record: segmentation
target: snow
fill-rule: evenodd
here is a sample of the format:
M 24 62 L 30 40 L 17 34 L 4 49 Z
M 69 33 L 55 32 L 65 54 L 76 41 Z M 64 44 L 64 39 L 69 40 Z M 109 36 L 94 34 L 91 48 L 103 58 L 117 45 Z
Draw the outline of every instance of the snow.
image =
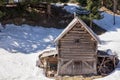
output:
M 0 36 L 0 80 L 54 80 L 45 77 L 43 69 L 36 67 L 36 60 L 38 59 L 38 55 L 41 54 L 42 50 L 47 49 L 51 49 L 49 48 L 54 47 L 53 40 L 61 33 L 62 29 L 49 28 L 45 28 L 38 26 L 33 26 L 25 25 L 17 26 L 13 24 L 8 24 L 4 26 L 5 28 L 2 27 L 2 25 L 0 25 L 0 31 L 1 29 Z M 103 43 L 98 46 L 99 50 L 112 50 L 112 52 L 118 55 L 118 56 L 120 60 L 120 35 L 119 37 L 120 31 L 120 16 L 115 16 L 116 25 L 113 25 L 113 16 L 110 14 L 104 12 L 104 13 L 101 14 L 105 17 L 102 19 L 98 20 L 94 20 L 94 24 L 95 23 L 108 31 L 99 36 L 100 40 L 101 39 L 102 42 Z M 114 72 L 113 72 L 109 75 L 103 78 L 95 79 L 96 80 L 119 80 L 120 78 L 120 62 L 117 67 Z M 64 8 L 72 13 L 75 10 L 74 5 L 69 5 L 73 7 L 64 7 Z M 60 6 L 59 4 L 58 6 Z
M 62 31 L 60 30 L 59 30 L 52 28 L 48 28 L 38 27 L 40 28 L 36 27 L 38 26 L 34 27 L 26 25 L 18 26 L 11 24 L 12 25 L 8 25 L 4 26 L 7 27 L 3 30 L 2 31 L 0 34 L 1 35 L 0 38 L 0 45 L 1 43 L 0 47 L 1 47 L 10 52 L 14 52 L 14 53 L 18 52 L 25 53 L 30 53 L 35 52 L 39 50 L 42 50 L 48 47 L 48 48 L 50 47 L 54 47 L 54 46 L 50 44 L 53 44 L 53 41 L 56 36 L 57 38 L 57 35 Z M 57 30 L 57 32 L 55 31 Z
M 91 12 L 85 9 L 85 8 L 78 5 L 79 4 L 67 3 L 68 4 L 63 6 L 65 7 L 62 9 L 64 9 L 68 12 L 72 14 L 76 13 L 78 15 L 86 14 L 86 15 L 90 13 Z
M 102 28 L 106 29 L 107 31 L 107 32 L 99 36 L 100 40 L 101 38 L 102 44 L 103 45 L 99 45 L 99 49 L 104 50 L 110 49 L 113 51 L 111 52 L 120 53 L 120 36 L 119 38 L 120 30 L 120 16 L 116 15 L 115 18 L 115 26 L 113 23 L 113 15 L 112 14 L 104 13 L 106 12 L 102 13 L 102 15 L 105 17 L 103 19 L 99 20 L 94 20 L 94 22 Z M 120 57 L 120 54 L 117 55 Z
M 42 50 L 47 48 L 48 50 L 50 47 L 54 47 L 53 42 L 53 41 L 58 35 L 63 30 L 61 29 L 49 28 L 45 28 L 38 26 L 34 26 L 24 25 L 18 26 L 11 24 L 9 24 L 5 26 L 5 29 L 2 29 L 0 33 L 0 80 L 51 80 L 53 79 L 46 78 L 44 74 L 43 70 L 37 67 L 36 66 L 36 62 L 38 59 L 38 55 L 41 54 Z
M 81 8 L 76 4 L 66 4 L 68 5 L 64 6 L 64 9 L 68 12 L 72 14 L 74 14 L 75 11 L 76 13 L 77 9 L 77 8 Z
M 108 49 L 112 50 L 113 53 L 117 54 L 119 59 L 120 59 L 120 16 L 116 15 L 115 18 L 115 25 L 113 25 L 113 15 L 112 14 L 104 13 L 106 12 L 102 13 L 102 15 L 105 17 L 103 19 L 99 20 L 94 20 L 95 23 L 101 27 L 107 30 L 107 32 L 99 36 L 100 40 L 101 38 L 102 44 L 97 47 L 101 50 L 110 50 Z M 109 75 L 103 78 L 97 79 L 94 80 L 120 80 L 120 62 L 117 67 L 114 72 L 113 72 Z
M 51 4 L 59 7 L 63 7 L 63 9 L 72 14 L 76 13 L 79 14 L 88 14 L 90 12 L 84 9 L 84 8 L 79 6 L 78 4 L 72 3 L 67 3 L 65 4 L 61 3 L 57 3 L 55 4 Z
M 114 23 L 113 18 L 114 18 L 112 14 L 110 14 L 103 12 L 101 15 L 105 18 L 98 20 L 94 20 L 94 24 L 95 23 L 104 29 L 106 29 L 108 31 L 115 31 L 120 28 L 120 16 L 118 15 L 115 16 L 115 25 L 112 24 Z

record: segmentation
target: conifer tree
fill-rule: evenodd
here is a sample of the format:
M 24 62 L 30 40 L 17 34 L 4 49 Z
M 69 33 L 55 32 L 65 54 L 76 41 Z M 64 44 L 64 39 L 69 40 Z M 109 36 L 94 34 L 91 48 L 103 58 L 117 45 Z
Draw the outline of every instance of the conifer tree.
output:
M 100 17 L 101 19 L 100 14 L 98 10 L 100 7 L 101 6 L 101 2 L 100 1 L 102 0 L 87 0 L 87 7 L 86 5 L 87 10 L 91 11 L 90 12 L 89 17 L 90 23 L 90 27 L 92 27 L 92 20 L 95 19 L 100 19 Z

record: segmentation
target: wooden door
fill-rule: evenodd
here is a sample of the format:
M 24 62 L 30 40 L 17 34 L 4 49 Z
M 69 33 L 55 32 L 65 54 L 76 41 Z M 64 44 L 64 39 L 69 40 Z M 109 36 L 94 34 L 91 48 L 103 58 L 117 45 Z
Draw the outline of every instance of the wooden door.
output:
M 72 60 L 64 62 L 61 64 L 59 71 L 60 70 L 59 74 L 60 73 L 62 75 L 74 75 L 72 76 L 76 75 L 89 74 L 96 74 L 97 70 L 96 72 L 96 62 L 95 61 L 91 61 L 87 60 L 88 61 L 77 60 L 73 61 L 75 60 Z

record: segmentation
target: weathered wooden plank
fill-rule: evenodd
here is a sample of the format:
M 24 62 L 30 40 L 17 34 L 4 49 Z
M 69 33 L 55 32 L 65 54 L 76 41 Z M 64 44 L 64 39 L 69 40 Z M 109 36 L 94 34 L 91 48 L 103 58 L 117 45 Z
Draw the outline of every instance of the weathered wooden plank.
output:
M 71 33 L 67 32 L 69 33 L 64 36 L 87 36 L 92 37 L 90 34 L 86 33 L 81 34 L 75 33 Z
M 79 48 L 77 49 L 81 48 L 85 49 L 84 48 L 86 49 L 87 48 L 94 48 L 94 46 L 92 45 L 86 45 L 88 43 L 77 44 L 73 43 L 75 44 L 70 44 L 66 45 L 62 44 L 61 46 L 61 43 L 59 48 L 66 48 L 64 49 L 71 48 L 69 49 L 74 48 L 72 49 L 77 48 Z M 85 44 L 85 45 L 81 45 L 84 44 Z
M 90 44 L 89 45 L 85 44 L 80 44 L 82 45 L 78 44 L 62 44 L 61 43 L 60 48 L 64 48 L 67 49 L 68 48 L 72 49 L 72 48 L 76 48 L 81 49 L 79 48 L 83 49 L 90 48 L 94 48 L 94 46 Z M 71 45 L 73 47 L 70 48 L 70 47 Z M 79 47 L 79 46 L 83 46 L 83 47 Z M 84 47 L 85 45 L 87 47 Z M 68 47 L 66 48 L 64 47 Z
M 84 31 L 85 29 L 78 27 L 80 28 L 76 28 L 70 29 L 74 31 L 74 30 L 79 31 L 77 30 Z
M 83 63 L 91 69 L 92 69 L 94 68 L 85 61 L 82 61 L 82 63 Z
M 72 54 L 92 54 L 97 53 L 93 50 L 86 50 L 88 49 L 84 50 L 80 49 L 82 50 L 60 50 L 59 49 L 60 53 L 64 53 L 69 54 L 67 53 Z
M 90 45 L 84 44 L 85 45 L 81 44 L 82 45 L 78 44 L 62 44 L 61 43 L 60 48 L 63 47 L 63 48 L 66 47 L 70 48 L 69 46 L 73 46 L 71 48 L 76 48 L 78 47 L 79 49 L 79 46 L 85 46 L 90 47 L 88 48 L 92 47 L 91 48 L 95 46 L 88 44 Z M 84 47 L 83 47 L 83 49 L 86 48 Z M 80 47 L 81 49 L 82 47 Z
M 77 33 L 81 34 L 84 33 L 88 33 L 84 31 L 75 31 L 71 30 L 73 31 L 69 31 L 69 33 Z
M 60 50 L 77 50 L 75 49 L 79 50 L 83 49 L 84 50 L 94 50 L 94 48 L 90 46 L 84 47 L 86 46 L 63 46 L 58 49 Z
M 64 53 L 69 54 L 67 53 L 72 54 L 83 54 L 81 53 L 86 54 L 94 54 L 96 52 L 92 51 L 87 51 L 83 50 L 85 51 L 81 51 L 77 50 L 79 51 L 71 50 L 63 50 L 65 51 L 61 50 L 60 53 L 63 54 Z
M 90 42 L 81 42 L 75 43 L 75 40 L 74 42 L 70 43 L 72 42 L 63 42 L 59 44 L 62 46 L 70 46 L 68 45 L 73 46 L 90 46 L 94 47 L 95 46 L 94 43 Z
M 84 53 L 73 53 L 75 54 L 71 53 L 60 53 L 62 57 L 63 56 L 73 56 L 71 57 L 76 56 L 82 57 L 83 56 L 88 57 L 86 56 L 92 57 L 90 56 L 95 57 L 96 53 L 90 53 L 92 54 Z
M 75 58 L 80 57 L 78 58 L 95 58 L 95 56 L 93 55 L 68 55 L 62 54 L 61 57 L 64 57 L 62 58 L 67 57 L 68 57 L 72 59 Z M 89 56 L 90 57 L 88 57 L 88 56 Z
M 63 41 L 71 41 L 75 42 L 76 39 L 79 39 L 81 44 L 82 41 L 83 42 L 93 42 L 95 41 L 88 37 L 84 38 L 86 37 L 81 38 L 83 37 L 73 36 L 69 36 L 71 37 L 65 37 L 60 40 L 60 42 Z
M 61 58 L 65 58 L 70 59 L 80 59 L 78 58 L 83 59 L 96 58 L 93 56 L 89 55 L 85 56 L 87 55 L 61 55 L 60 59 Z M 90 57 L 87 57 L 88 56 Z
M 63 58 L 61 57 L 57 59 L 65 61 L 70 61 L 72 59 L 75 61 L 95 61 L 97 60 L 93 57 L 89 57 L 91 58 L 87 57 L 81 58 L 82 57 L 78 58 Z
M 79 39 L 82 43 L 82 41 L 85 42 L 83 41 L 90 42 L 95 42 L 95 41 L 88 37 L 84 38 L 86 37 L 64 37 L 66 38 L 62 38 L 60 41 L 60 42 L 63 41 L 76 41 L 74 40 Z
M 75 52 L 73 53 L 78 52 L 76 53 L 80 53 L 84 52 L 83 53 L 87 52 L 90 53 L 88 52 L 92 53 L 90 52 L 95 53 L 96 51 L 96 49 L 90 48 L 89 47 L 85 48 L 79 48 L 75 49 L 73 46 L 74 49 L 68 47 L 66 48 L 67 47 L 63 47 L 59 49 L 59 51 L 66 52 Z
M 70 32 L 68 36 L 68 34 L 63 37 L 64 38 L 65 37 L 69 37 L 73 36 L 73 37 L 77 36 L 77 37 L 86 38 L 84 37 L 88 38 L 87 37 L 93 38 L 89 35 L 85 34 L 80 34 L 78 35 L 78 33 L 73 34 L 71 33 Z
M 88 58 L 86 59 L 91 58 L 95 58 L 95 56 L 91 55 L 93 56 L 89 55 L 90 56 L 83 55 L 77 56 L 79 55 L 71 55 L 73 56 L 69 55 L 71 56 L 67 55 L 61 55 L 61 58 L 66 58 L 73 59 L 77 58 L 75 59 L 80 58 L 84 59 Z
M 66 67 L 74 61 L 72 60 L 69 61 L 61 66 L 61 69 L 65 70 Z
M 92 43 L 86 43 L 88 42 L 84 43 L 71 43 L 61 42 L 63 43 L 59 44 L 61 49 L 61 47 L 67 47 L 69 48 L 70 45 L 72 48 L 84 48 L 89 47 L 94 48 L 94 44 Z
M 74 35 L 76 36 L 70 35 L 72 36 L 65 35 L 67 36 L 62 37 L 65 38 L 70 38 L 77 39 L 75 38 L 82 39 L 91 39 L 91 37 L 89 36 L 82 36 L 76 35 L 78 36 Z
M 94 41 L 90 39 L 88 41 L 87 37 L 86 39 L 80 38 L 70 39 L 72 38 L 65 38 L 61 40 L 62 43 L 66 42 L 67 44 L 67 42 L 72 43 L 85 43 L 94 44 Z M 79 42 L 74 42 L 77 40 L 79 40 Z
M 83 43 L 94 44 L 94 41 L 90 41 L 81 39 L 79 39 L 80 42 L 78 43 Z M 59 42 L 63 43 L 67 43 L 72 44 L 70 43 L 75 43 L 75 40 L 62 40 Z

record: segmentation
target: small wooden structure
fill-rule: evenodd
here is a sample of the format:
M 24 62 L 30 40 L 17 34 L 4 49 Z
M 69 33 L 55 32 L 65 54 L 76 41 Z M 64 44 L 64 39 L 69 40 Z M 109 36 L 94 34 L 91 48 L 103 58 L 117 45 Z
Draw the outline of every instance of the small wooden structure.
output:
M 80 75 L 93 74 L 97 74 L 97 67 L 96 69 L 97 63 L 97 44 L 101 42 L 100 41 L 98 37 L 96 35 L 82 20 L 77 17 L 75 17 L 72 21 L 55 40 L 56 44 L 57 42 L 58 59 L 58 67 L 57 74 L 62 76 L 67 75 L 73 76 L 76 75 Z
M 39 56 L 39 61 L 37 61 L 37 66 L 38 66 L 44 69 L 44 70 L 46 77 L 54 77 L 57 79 L 55 80 L 65 80 L 60 78 L 65 78 L 61 76 L 59 76 L 55 77 L 56 73 L 57 74 L 58 57 L 58 54 L 56 49 L 50 49 L 48 50 L 44 50 Z M 105 76 L 109 74 L 113 71 L 114 71 L 117 66 L 118 62 L 119 62 L 117 55 L 116 56 L 113 52 L 112 55 L 108 54 L 108 52 L 106 51 L 102 51 L 98 50 L 97 53 L 97 76 Z M 89 75 L 87 76 L 86 74 L 85 79 L 86 80 L 87 77 L 91 77 Z M 79 77 L 81 78 L 80 75 Z M 74 79 L 76 80 L 76 78 Z
M 112 50 L 110 55 L 108 51 L 109 49 L 105 52 L 106 51 L 102 51 L 98 50 L 97 55 L 98 53 L 97 57 L 98 55 L 97 66 L 97 74 L 99 75 L 103 75 L 104 76 L 110 74 L 114 69 L 115 71 L 115 69 L 117 66 L 119 62 L 118 56 L 116 54 L 112 53 Z
M 43 53 L 39 55 L 39 67 L 44 68 L 45 75 L 48 77 L 54 77 L 54 76 L 57 72 L 57 66 L 58 62 L 57 57 L 57 53 L 56 49 L 51 49 L 53 50 L 45 50 L 42 52 Z
M 40 67 L 43 67 L 45 71 L 46 76 L 49 77 L 54 77 L 54 75 L 63 76 L 77 76 L 81 75 L 90 76 L 93 74 L 98 75 L 107 75 L 113 71 L 116 67 L 119 61 L 117 56 L 109 49 L 106 51 L 101 51 L 97 49 L 97 46 L 100 41 L 96 34 L 81 20 L 77 17 L 75 17 L 72 21 L 55 40 L 55 41 L 57 44 L 57 51 L 56 49 L 52 50 L 44 51 L 42 53 L 39 57 L 40 61 Z M 62 80 L 61 78 L 57 78 L 58 80 Z M 65 80 L 67 80 L 66 78 Z

